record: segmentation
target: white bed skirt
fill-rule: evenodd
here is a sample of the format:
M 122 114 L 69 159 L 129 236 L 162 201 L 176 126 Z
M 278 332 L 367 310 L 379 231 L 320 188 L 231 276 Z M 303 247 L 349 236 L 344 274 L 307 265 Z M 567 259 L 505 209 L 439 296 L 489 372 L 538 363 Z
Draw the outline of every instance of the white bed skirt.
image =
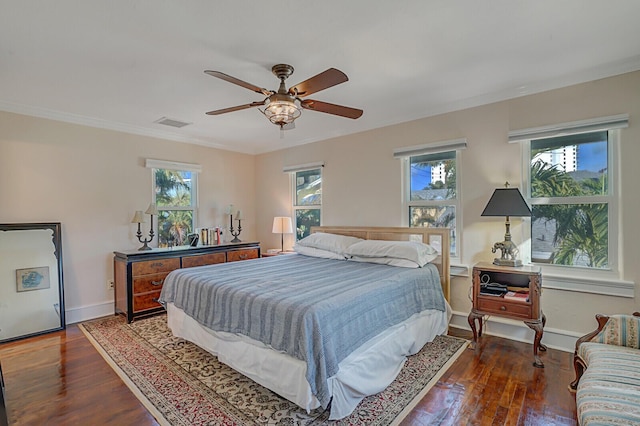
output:
M 437 335 L 446 333 L 451 314 L 451 308 L 447 303 L 447 312 L 428 310 L 414 315 L 407 320 L 384 331 L 361 346 L 339 363 L 339 372 L 328 379 L 332 397 L 330 419 L 335 420 L 348 416 L 363 398 L 384 390 L 395 378 L 402 368 L 407 356 L 417 353 L 426 343 L 432 341 Z M 309 411 L 320 406 L 319 402 L 312 393 L 305 377 L 306 371 L 305 362 L 273 349 L 262 343 L 245 336 L 224 332 L 217 332 L 204 327 L 173 304 L 167 304 L 168 324 L 174 335 L 192 342 L 218 357 L 220 361 L 299 406 Z

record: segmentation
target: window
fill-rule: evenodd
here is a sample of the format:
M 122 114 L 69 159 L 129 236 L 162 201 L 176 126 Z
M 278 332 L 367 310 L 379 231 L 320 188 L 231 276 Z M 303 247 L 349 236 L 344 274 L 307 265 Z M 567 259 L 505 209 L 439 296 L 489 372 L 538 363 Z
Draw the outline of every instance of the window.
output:
M 556 281 L 559 289 L 587 289 L 591 292 L 609 294 L 615 290 L 627 295 L 633 283 L 620 281 L 617 258 L 618 236 L 618 213 L 619 195 L 616 187 L 618 168 L 617 161 L 620 129 L 628 127 L 628 114 L 611 116 L 509 132 L 509 142 L 522 142 L 525 177 L 525 187 L 532 209 L 530 244 L 531 261 L 565 268 L 572 268 L 572 277 L 581 277 L 581 282 L 570 282 L 559 277 Z M 607 286 L 595 288 L 590 281 L 594 271 L 598 278 L 614 279 Z
M 612 151 L 612 131 L 603 130 L 530 140 L 527 151 L 529 167 L 529 188 L 532 211 L 531 226 L 531 257 L 533 262 L 602 269 L 612 269 L 612 227 L 616 203 L 611 185 L 615 171 L 610 160 Z
M 309 235 L 311 226 L 319 226 L 321 222 L 322 194 L 322 167 L 312 169 L 295 171 L 291 173 L 293 181 L 293 207 L 295 214 L 296 241 Z
M 152 168 L 153 201 L 156 205 L 158 210 L 157 230 L 158 238 L 158 247 L 164 247 L 182 245 L 186 244 L 187 235 L 194 232 L 196 219 L 197 195 L 197 177 L 200 167 L 195 165 L 160 161 L 156 160 L 147 160 L 147 167 Z
M 456 140 L 441 143 L 404 148 L 395 151 L 393 156 L 404 158 L 405 165 L 406 211 L 409 227 L 445 227 L 451 229 L 451 256 L 460 257 L 458 236 L 457 229 L 461 229 L 459 179 L 459 156 L 462 149 L 466 148 L 466 140 Z

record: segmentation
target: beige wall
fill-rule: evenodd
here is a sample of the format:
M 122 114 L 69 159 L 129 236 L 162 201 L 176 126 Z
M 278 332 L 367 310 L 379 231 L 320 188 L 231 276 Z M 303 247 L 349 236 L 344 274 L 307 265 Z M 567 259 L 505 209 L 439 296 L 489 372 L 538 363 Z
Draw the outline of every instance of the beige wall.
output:
M 461 158 L 463 208 L 462 263 L 470 266 L 479 261 L 491 261 L 490 245 L 503 238 L 503 223 L 479 215 L 492 192 L 506 181 L 519 182 L 521 175 L 520 146 L 507 143 L 507 132 L 511 130 L 624 113 L 630 114 L 630 127 L 622 130 L 621 153 L 621 230 L 620 235 L 622 278 L 637 282 L 640 272 L 636 242 L 640 240 L 640 191 L 636 190 L 640 180 L 640 127 L 635 122 L 640 115 L 640 71 L 625 75 L 415 121 L 257 156 L 234 153 L 210 148 L 0 112 L 0 223 L 51 221 L 62 221 L 66 311 L 69 322 L 113 312 L 113 292 L 106 289 L 105 280 L 112 277 L 112 251 L 138 248 L 131 219 L 134 210 L 145 209 L 151 198 L 151 173 L 143 166 L 146 158 L 202 164 L 199 200 L 200 226 L 225 225 L 222 209 L 231 202 L 244 210 L 242 240 L 261 240 L 263 249 L 279 246 L 280 237 L 271 233 L 272 217 L 291 214 L 290 184 L 281 167 L 324 160 L 323 201 L 323 225 L 403 225 L 401 190 L 401 162 L 392 158 L 394 148 L 466 137 L 468 145 Z M 640 310 L 637 298 L 632 299 L 546 289 L 543 295 L 543 307 L 548 319 L 547 329 L 569 334 L 586 332 L 594 326 L 593 314 Z M 470 280 L 461 276 L 452 281 L 452 308 L 463 317 L 471 307 L 467 296 Z M 515 220 L 512 229 L 515 238 L 521 234 L 521 223 Z M 293 238 L 287 235 L 284 247 L 291 247 Z
M 625 113 L 630 114 L 630 127 L 621 131 L 621 231 L 618 237 L 621 247 L 622 278 L 636 282 L 640 276 L 639 248 L 640 230 L 637 220 L 640 215 L 640 169 L 637 165 L 640 154 L 640 127 L 635 123 L 640 114 L 640 71 L 620 76 L 410 122 L 257 156 L 256 175 L 260 177 L 256 185 L 257 203 L 261 210 L 258 215 L 258 237 L 263 243 L 263 247 L 279 245 L 279 237 L 270 234 L 270 223 L 272 216 L 290 214 L 290 190 L 287 176 L 282 171 L 283 166 L 324 161 L 323 180 L 323 225 L 365 225 L 396 226 L 403 225 L 401 189 L 401 161 L 392 158 L 394 148 L 465 138 L 469 147 L 463 152 L 460 166 L 463 222 L 462 239 L 462 263 L 469 266 L 479 261 L 491 261 L 493 256 L 489 249 L 493 242 L 501 240 L 504 234 L 504 224 L 491 218 L 481 218 L 480 214 L 494 189 L 508 181 L 519 184 L 522 172 L 520 145 L 507 143 L 507 132 L 513 130 Z M 629 312 L 640 309 L 637 298 L 633 299 L 547 289 L 543 293 L 543 308 L 548 320 L 546 328 L 570 335 L 589 331 L 595 326 L 594 313 Z M 470 279 L 462 277 L 452 280 L 452 308 L 459 313 L 468 314 L 471 305 L 468 298 Z M 515 219 L 511 230 L 515 238 L 522 233 L 521 222 Z M 286 242 L 290 247 L 293 241 L 291 237 Z
M 203 169 L 199 183 L 199 226 L 227 225 L 222 208 L 231 203 L 242 209 L 245 217 L 241 239 L 255 241 L 255 157 L 196 145 L 174 142 L 7 113 L 0 113 L 0 223 L 62 222 L 65 297 L 68 322 L 113 312 L 113 290 L 106 290 L 106 280 L 113 277 L 113 250 L 128 250 L 140 247 L 135 235 L 136 227 L 130 223 L 134 210 L 145 210 L 151 200 L 151 171 L 143 166 L 146 158 L 201 164 Z

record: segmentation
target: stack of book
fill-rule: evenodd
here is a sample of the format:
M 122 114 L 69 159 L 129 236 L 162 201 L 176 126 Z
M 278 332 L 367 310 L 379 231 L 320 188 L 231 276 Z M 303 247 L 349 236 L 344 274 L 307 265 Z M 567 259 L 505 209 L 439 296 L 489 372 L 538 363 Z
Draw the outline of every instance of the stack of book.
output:
M 519 292 L 509 291 L 504 294 L 504 299 L 508 300 L 524 302 L 529 302 L 529 293 L 527 292 Z

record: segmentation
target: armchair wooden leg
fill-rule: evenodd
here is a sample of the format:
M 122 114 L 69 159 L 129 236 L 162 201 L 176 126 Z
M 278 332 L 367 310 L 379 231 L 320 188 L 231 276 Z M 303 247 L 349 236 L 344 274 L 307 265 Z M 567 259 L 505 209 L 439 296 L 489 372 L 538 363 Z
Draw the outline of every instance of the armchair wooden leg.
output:
M 576 354 L 574 354 L 574 362 L 575 380 L 569 384 L 569 391 L 575 394 L 577 387 L 586 367 L 584 361 Z

